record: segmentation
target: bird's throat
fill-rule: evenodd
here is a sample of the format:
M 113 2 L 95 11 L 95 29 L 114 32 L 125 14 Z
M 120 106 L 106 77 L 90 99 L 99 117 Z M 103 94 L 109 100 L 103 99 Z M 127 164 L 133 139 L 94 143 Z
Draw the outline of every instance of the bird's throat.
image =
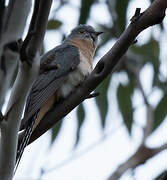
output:
M 84 54 L 85 57 L 91 61 L 92 61 L 95 51 L 95 47 L 92 42 L 93 41 L 80 39 L 79 38 L 75 38 L 71 40 L 69 40 L 69 42 L 70 44 L 76 46 L 82 54 Z

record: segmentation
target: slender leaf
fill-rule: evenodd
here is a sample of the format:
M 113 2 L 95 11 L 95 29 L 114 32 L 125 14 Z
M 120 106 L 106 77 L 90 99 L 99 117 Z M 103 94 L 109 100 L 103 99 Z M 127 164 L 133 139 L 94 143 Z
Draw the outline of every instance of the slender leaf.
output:
M 128 5 L 128 4 L 130 0 L 117 0 L 116 3 L 116 8 L 115 8 L 117 15 L 117 20 L 116 22 L 121 33 L 122 32 L 125 30 L 126 22 L 126 13 Z
M 77 109 L 77 113 L 78 127 L 76 137 L 75 147 L 74 145 L 75 148 L 78 144 L 80 137 L 80 130 L 84 121 L 85 117 L 85 112 L 83 104 L 80 104 Z
M 131 96 L 132 94 L 132 89 L 130 85 L 129 84 L 125 86 L 125 85 L 120 84 L 118 87 L 117 92 L 118 103 L 120 110 L 121 113 L 124 121 L 125 125 L 127 128 L 130 134 L 131 134 L 131 130 L 133 119 L 133 112 Z
M 153 37 L 148 41 L 149 42 L 141 46 L 139 46 L 135 45 L 131 47 L 131 50 L 135 53 L 142 56 L 147 64 L 148 61 L 152 63 L 154 68 L 155 72 L 158 73 L 160 63 L 159 58 L 159 45 L 158 41 L 156 41 Z
M 96 0 L 82 0 L 81 3 L 80 15 L 79 20 L 79 24 L 86 24 L 86 22 L 89 16 L 91 7 Z
M 96 103 L 100 114 L 102 127 L 104 128 L 105 127 L 105 123 L 106 117 L 108 110 L 108 100 L 107 95 L 108 89 L 110 82 L 110 76 L 106 78 L 101 85 L 100 84 L 96 90 L 96 91 L 100 93 L 100 95 L 96 97 Z
M 154 113 L 154 123 L 153 130 L 154 130 L 162 123 L 165 118 L 167 114 L 167 93 L 165 94 L 164 95 L 157 106 L 156 107 Z
M 55 124 L 51 130 L 51 146 L 53 143 L 56 139 L 60 131 L 62 124 L 62 120 L 59 121 L 59 122 Z

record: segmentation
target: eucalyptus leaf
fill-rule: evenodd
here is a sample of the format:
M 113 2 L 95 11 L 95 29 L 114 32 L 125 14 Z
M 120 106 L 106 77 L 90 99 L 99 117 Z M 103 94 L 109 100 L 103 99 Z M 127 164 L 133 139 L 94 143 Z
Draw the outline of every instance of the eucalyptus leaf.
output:
M 131 134 L 131 131 L 133 119 L 133 110 L 131 97 L 132 93 L 132 88 L 128 85 L 124 85 L 120 84 L 118 87 L 117 91 L 118 105 L 122 116 L 124 121 L 125 125 L 127 128 L 130 134 Z
M 135 53 L 139 55 L 144 58 L 146 64 L 147 62 L 148 64 L 148 61 L 152 63 L 154 68 L 155 73 L 158 73 L 159 69 L 160 62 L 159 59 L 159 52 L 160 52 L 158 40 L 157 42 L 152 36 L 151 39 L 145 44 L 141 46 L 135 45 L 131 47 L 131 50 Z
M 86 24 L 87 20 L 89 16 L 91 7 L 96 0 L 81 0 L 81 4 L 80 15 L 79 19 L 78 24 Z
M 108 110 L 108 100 L 107 95 L 108 89 L 110 82 L 110 76 L 109 76 L 102 82 L 104 83 L 100 84 L 96 90 L 96 91 L 100 93 L 99 96 L 96 97 L 96 103 L 100 114 L 102 127 L 104 128 L 105 127 L 105 123 L 106 117 Z
M 80 130 L 84 121 L 85 117 L 85 112 L 83 104 L 80 104 L 77 109 L 77 114 L 78 126 L 76 136 L 76 141 L 74 146 L 75 148 L 78 144 L 80 137 Z
M 62 25 L 62 22 L 58 20 L 54 19 L 50 19 L 52 20 L 49 20 L 47 28 L 49 30 L 54 30 L 58 28 Z
M 115 9 L 117 14 L 117 18 L 116 23 L 121 33 L 122 32 L 125 30 L 126 22 L 126 14 L 128 5 L 130 1 L 131 0 L 118 0 L 116 1 L 116 5 Z
M 59 122 L 54 125 L 51 129 L 51 146 L 53 143 L 56 139 L 60 131 L 62 124 L 62 120 L 59 121 Z
M 157 106 L 156 107 L 154 111 L 154 121 L 153 130 L 154 130 L 162 123 L 165 118 L 167 114 L 167 93 L 165 94 L 164 95 Z

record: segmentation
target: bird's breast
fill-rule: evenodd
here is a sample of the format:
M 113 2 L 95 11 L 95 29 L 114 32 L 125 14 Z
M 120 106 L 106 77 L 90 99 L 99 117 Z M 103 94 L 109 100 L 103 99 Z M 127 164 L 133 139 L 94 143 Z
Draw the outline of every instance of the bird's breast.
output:
M 80 62 L 78 66 L 74 71 L 70 72 L 67 79 L 58 91 L 57 93 L 59 97 L 61 97 L 66 98 L 71 92 L 75 90 L 76 86 L 77 86 L 83 82 L 86 76 L 87 76 L 91 73 L 92 69 L 92 59 L 88 59 L 84 54 L 80 52 Z

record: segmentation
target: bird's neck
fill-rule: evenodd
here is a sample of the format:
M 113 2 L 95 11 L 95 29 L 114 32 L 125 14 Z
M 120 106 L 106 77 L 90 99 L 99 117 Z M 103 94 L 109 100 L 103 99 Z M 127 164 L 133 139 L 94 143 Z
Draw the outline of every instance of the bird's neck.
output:
M 95 47 L 91 41 L 83 40 L 84 39 L 74 38 L 76 39 L 72 39 L 67 42 L 72 45 L 77 47 L 84 56 L 91 61 L 92 61 L 95 51 Z

